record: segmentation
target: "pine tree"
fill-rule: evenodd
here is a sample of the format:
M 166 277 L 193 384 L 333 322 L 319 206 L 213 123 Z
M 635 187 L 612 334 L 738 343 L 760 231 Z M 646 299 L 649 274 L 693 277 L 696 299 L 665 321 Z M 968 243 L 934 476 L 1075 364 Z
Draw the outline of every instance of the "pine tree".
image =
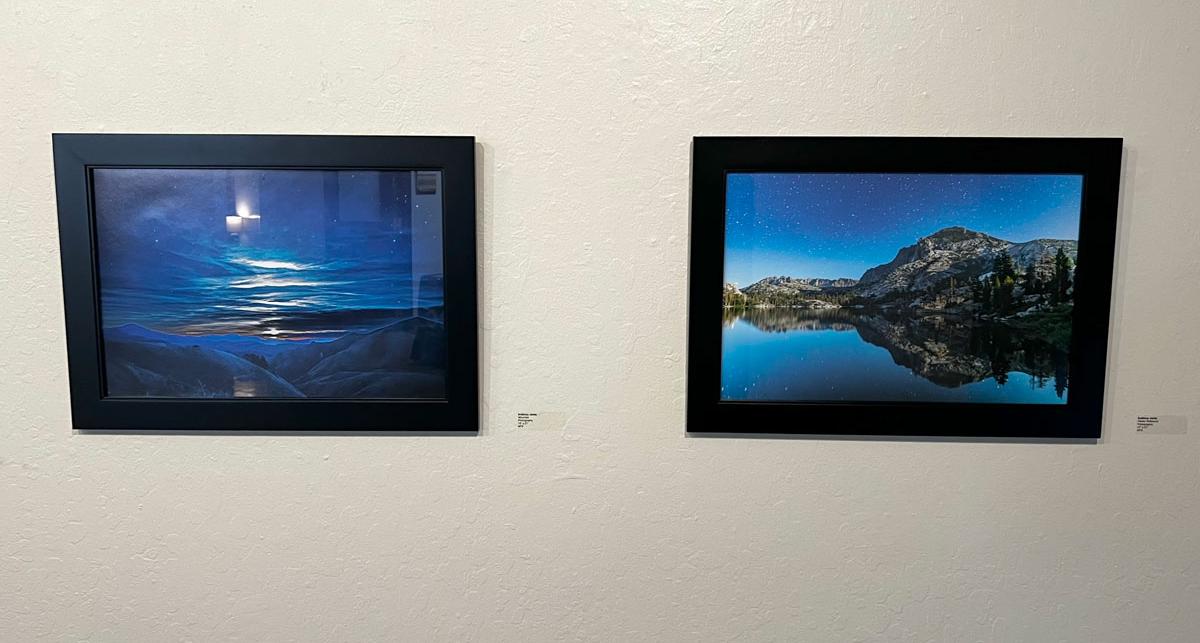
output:
M 1055 303 L 1070 301 L 1071 275 L 1072 261 L 1066 254 L 1062 247 L 1059 247 L 1054 260 L 1053 299 Z
M 999 314 L 1009 314 L 1012 310 L 1014 297 L 1013 297 L 1016 281 L 1013 276 L 1007 276 L 1000 280 L 998 284 L 998 297 L 999 301 L 996 307 Z
M 1006 278 L 1015 278 L 1016 274 L 1012 258 L 1006 250 L 1001 250 L 993 260 L 993 272 L 995 276 L 1002 280 Z
M 1026 294 L 1039 294 L 1041 289 L 1040 286 L 1040 281 L 1037 276 L 1035 261 L 1031 261 L 1028 266 L 1024 276 L 1023 286 Z

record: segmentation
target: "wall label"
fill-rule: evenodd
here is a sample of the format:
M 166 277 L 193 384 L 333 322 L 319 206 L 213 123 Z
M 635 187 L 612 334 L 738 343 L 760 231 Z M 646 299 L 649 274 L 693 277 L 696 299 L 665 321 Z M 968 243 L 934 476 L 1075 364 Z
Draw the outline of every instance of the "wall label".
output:
M 568 418 L 566 413 L 559 411 L 543 411 L 539 412 L 517 412 L 516 428 L 524 430 L 555 431 L 565 428 Z
M 1187 416 L 1175 415 L 1145 415 L 1136 417 L 1136 431 L 1140 433 L 1171 434 L 1187 434 Z

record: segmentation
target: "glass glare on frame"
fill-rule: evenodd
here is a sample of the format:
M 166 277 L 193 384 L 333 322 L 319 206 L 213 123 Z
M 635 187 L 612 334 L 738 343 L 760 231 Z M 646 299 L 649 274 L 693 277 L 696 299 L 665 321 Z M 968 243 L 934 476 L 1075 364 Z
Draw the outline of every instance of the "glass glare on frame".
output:
M 234 398 L 439 399 L 445 397 L 447 341 L 444 327 L 441 172 L 396 170 L 274 170 L 131 168 L 96 168 L 93 173 L 106 394 L 111 397 L 193 398 Z

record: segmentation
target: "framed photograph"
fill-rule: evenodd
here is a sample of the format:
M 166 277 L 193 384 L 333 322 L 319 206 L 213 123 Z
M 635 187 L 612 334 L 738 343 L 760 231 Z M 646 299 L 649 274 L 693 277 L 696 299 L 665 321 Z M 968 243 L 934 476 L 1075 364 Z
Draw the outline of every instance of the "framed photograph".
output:
M 1098 438 L 1101 428 L 1122 141 L 1118 139 L 924 138 L 801 137 L 797 138 L 695 138 L 693 152 L 687 429 L 691 432 L 994 437 Z
M 77 429 L 203 430 L 310 430 L 475 431 L 478 425 L 474 141 L 469 137 L 57 134 L 53 136 L 73 420 Z

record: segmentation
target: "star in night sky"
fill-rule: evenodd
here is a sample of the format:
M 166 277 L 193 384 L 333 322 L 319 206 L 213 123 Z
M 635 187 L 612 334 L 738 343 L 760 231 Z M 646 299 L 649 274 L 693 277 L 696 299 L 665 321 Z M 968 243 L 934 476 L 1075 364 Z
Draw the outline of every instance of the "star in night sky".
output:
M 727 183 L 725 281 L 744 287 L 770 275 L 817 278 L 859 278 L 865 270 L 891 261 L 899 249 L 941 229 L 958 225 L 1016 243 L 1041 238 L 1077 240 L 1082 192 L 1082 176 L 1067 175 L 759 173 L 729 173 Z

